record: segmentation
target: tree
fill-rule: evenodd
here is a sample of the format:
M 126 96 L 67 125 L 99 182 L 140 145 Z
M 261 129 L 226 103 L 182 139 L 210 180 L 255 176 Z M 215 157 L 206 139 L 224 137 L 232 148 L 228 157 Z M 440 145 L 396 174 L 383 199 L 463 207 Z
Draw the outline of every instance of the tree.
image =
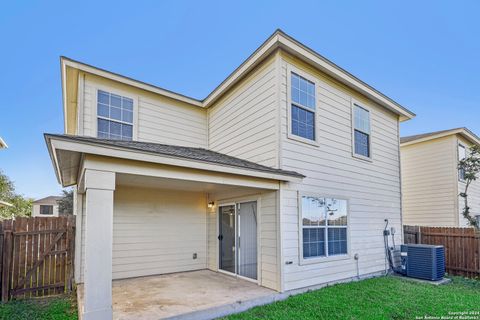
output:
M 15 193 L 14 183 L 0 170 L 0 199 L 13 205 L 9 206 L 0 207 L 0 219 L 10 219 L 19 216 L 24 217 L 31 216 L 32 206 L 33 199 L 26 198 L 21 195 Z
M 73 189 L 68 189 L 70 190 L 62 190 L 63 194 L 63 198 L 62 199 L 58 201 L 59 207 L 59 213 L 62 215 L 73 214 Z
M 468 191 L 471 183 L 477 180 L 479 176 L 480 172 L 480 147 L 476 145 L 472 147 L 471 146 L 469 154 L 463 159 L 459 161 L 458 165 L 458 169 L 463 172 L 465 183 L 465 189 L 460 195 L 464 200 L 464 207 L 462 211 L 463 217 L 468 221 L 469 225 L 476 227 L 478 230 L 480 227 L 475 218 L 471 216 L 470 211 L 468 200 Z
M 12 181 L 0 170 L 0 200 L 4 200 L 9 198 L 13 196 L 14 192 L 14 185 Z

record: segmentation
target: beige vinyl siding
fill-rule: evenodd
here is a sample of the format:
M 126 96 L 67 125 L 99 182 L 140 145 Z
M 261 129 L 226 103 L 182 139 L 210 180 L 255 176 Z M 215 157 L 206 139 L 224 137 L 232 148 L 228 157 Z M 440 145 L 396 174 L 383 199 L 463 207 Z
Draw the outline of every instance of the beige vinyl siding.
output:
M 403 202 L 403 223 L 409 225 L 442 226 L 457 226 L 457 218 L 455 214 L 457 210 L 457 182 L 458 178 L 456 166 L 457 160 L 457 138 L 453 135 L 447 137 L 426 141 L 401 147 Z
M 219 253 L 218 232 L 218 206 L 224 203 L 230 203 L 256 200 L 259 211 L 257 230 L 258 234 L 257 243 L 258 248 L 259 284 L 265 287 L 280 291 L 278 263 L 278 243 L 279 231 L 277 221 L 277 192 L 264 192 L 257 194 L 251 194 L 253 191 L 245 191 L 233 192 L 229 192 L 210 194 L 209 199 L 215 201 L 215 207 L 209 210 L 208 217 L 208 268 L 215 271 L 218 270 Z
M 298 171 L 307 177 L 300 184 L 289 183 L 282 185 L 281 212 L 282 247 L 283 257 L 283 290 L 289 290 L 344 279 L 356 276 L 356 262 L 353 257 L 355 253 L 359 254 L 359 274 L 363 275 L 379 272 L 385 269 L 384 246 L 382 232 L 385 224 L 384 219 L 389 219 L 390 227 L 395 227 L 397 231 L 397 244 L 401 239 L 401 211 L 400 194 L 398 117 L 318 72 L 288 55 L 283 53 L 281 88 L 281 163 L 282 169 Z M 302 265 L 299 257 L 300 233 L 298 198 L 302 193 L 315 194 L 322 196 L 344 198 L 349 201 L 349 255 L 340 260 L 324 260 L 317 263 Z M 314 78 L 316 87 L 316 95 L 318 146 L 311 145 L 287 138 L 289 116 L 288 112 L 287 89 L 288 70 L 292 66 Z M 369 108 L 371 115 L 371 143 L 372 161 L 357 159 L 352 156 L 352 98 Z
M 207 247 L 206 236 L 207 232 L 206 199 L 204 193 L 122 186 L 117 186 L 114 195 L 113 233 L 113 279 L 118 279 L 177 272 L 203 269 L 207 268 Z M 85 212 L 83 212 L 81 249 L 80 282 L 83 282 L 85 247 Z M 197 259 L 193 259 L 193 253 L 197 253 Z
M 173 191 L 122 186 L 115 189 L 114 204 L 113 235 L 113 279 L 151 275 L 202 269 L 206 268 L 207 255 L 206 242 L 206 199 L 203 193 Z M 197 253 L 197 259 L 193 259 L 193 253 Z
M 469 187 L 468 193 L 468 202 L 470 209 L 472 218 L 476 216 L 476 215 L 480 215 L 480 181 L 476 180 L 471 183 Z M 467 220 L 463 217 L 462 213 L 464 205 L 464 199 L 458 196 L 459 202 L 458 208 L 459 216 L 459 225 L 457 226 L 464 227 L 470 227 Z M 458 135 L 458 143 L 459 143 L 466 147 L 467 153 L 468 155 L 468 148 L 472 145 L 468 141 Z M 458 190 L 457 194 L 459 194 L 465 190 L 465 182 L 458 181 Z
M 87 74 L 84 82 L 83 117 L 81 117 L 83 124 L 83 135 L 90 136 L 96 136 L 96 93 L 98 89 L 110 92 L 128 97 L 134 99 L 134 136 L 140 141 L 177 145 L 199 147 L 207 148 L 207 113 L 204 109 L 181 102 L 116 83 L 115 82 Z
M 246 78 L 230 92 L 208 109 L 209 133 L 209 148 L 215 151 L 273 167 L 278 167 L 277 158 L 277 133 L 278 129 L 277 124 L 278 115 L 277 102 L 277 83 L 275 58 L 272 57 Z

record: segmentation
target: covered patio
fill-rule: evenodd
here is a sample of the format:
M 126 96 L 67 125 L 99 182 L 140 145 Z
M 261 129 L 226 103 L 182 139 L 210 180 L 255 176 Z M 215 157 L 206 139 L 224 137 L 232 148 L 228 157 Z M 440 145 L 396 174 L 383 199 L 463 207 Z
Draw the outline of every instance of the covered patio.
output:
M 173 317 L 209 318 L 243 310 L 249 307 L 273 301 L 281 288 L 278 219 L 278 191 L 282 182 L 299 181 L 304 177 L 297 173 L 271 168 L 203 149 L 127 141 L 115 141 L 92 138 L 55 135 L 48 135 L 47 142 L 58 177 L 64 186 L 76 185 L 75 201 L 77 220 L 75 279 L 78 285 L 79 312 L 81 319 L 155 319 Z
M 274 301 L 278 294 L 274 291 L 257 285 L 251 282 L 208 270 L 195 271 L 117 280 L 113 281 L 112 295 L 113 311 L 113 319 L 118 320 L 134 319 L 143 320 L 172 318 L 197 319 L 208 319 L 242 311 L 254 306 Z M 77 290 L 79 307 L 83 308 L 84 293 L 82 284 Z

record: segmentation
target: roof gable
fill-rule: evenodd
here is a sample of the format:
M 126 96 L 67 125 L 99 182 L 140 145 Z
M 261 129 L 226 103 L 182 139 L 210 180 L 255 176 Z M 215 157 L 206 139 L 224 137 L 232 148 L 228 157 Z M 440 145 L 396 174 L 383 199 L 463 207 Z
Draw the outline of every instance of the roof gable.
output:
M 155 93 L 185 102 L 197 107 L 207 108 L 212 105 L 225 93 L 240 81 L 252 70 L 266 59 L 271 54 L 277 50 L 283 50 L 313 66 L 333 78 L 377 103 L 381 106 L 393 112 L 398 115 L 401 121 L 413 118 L 415 114 L 380 92 L 367 84 L 316 52 L 288 35 L 278 28 L 271 36 L 203 100 L 193 98 L 150 84 L 99 68 L 61 56 L 62 86 L 64 109 L 65 115 L 69 114 L 67 111 L 67 101 L 74 100 L 67 97 L 68 93 L 66 89 L 67 79 L 66 75 L 68 67 L 94 74 Z
M 410 136 L 402 137 L 400 142 L 402 146 L 405 146 L 418 143 L 432 140 L 437 139 L 448 136 L 457 134 L 463 137 L 473 144 L 480 145 L 480 138 L 475 134 L 467 128 L 461 127 L 462 128 L 457 128 L 426 133 L 414 135 Z

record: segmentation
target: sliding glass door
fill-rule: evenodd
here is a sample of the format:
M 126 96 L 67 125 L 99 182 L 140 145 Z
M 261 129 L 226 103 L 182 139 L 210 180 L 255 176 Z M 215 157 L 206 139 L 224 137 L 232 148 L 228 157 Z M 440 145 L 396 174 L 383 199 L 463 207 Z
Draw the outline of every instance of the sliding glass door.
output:
M 232 273 L 236 273 L 236 264 L 235 266 L 236 258 L 236 241 L 235 237 L 236 223 L 236 214 L 235 205 L 229 205 L 227 206 L 221 206 L 219 209 L 219 235 L 218 237 L 220 246 L 219 250 L 220 252 L 220 262 L 219 269 Z
M 244 277 L 257 280 L 257 205 L 256 201 L 252 201 L 223 206 L 219 206 L 219 268 L 224 271 Z

